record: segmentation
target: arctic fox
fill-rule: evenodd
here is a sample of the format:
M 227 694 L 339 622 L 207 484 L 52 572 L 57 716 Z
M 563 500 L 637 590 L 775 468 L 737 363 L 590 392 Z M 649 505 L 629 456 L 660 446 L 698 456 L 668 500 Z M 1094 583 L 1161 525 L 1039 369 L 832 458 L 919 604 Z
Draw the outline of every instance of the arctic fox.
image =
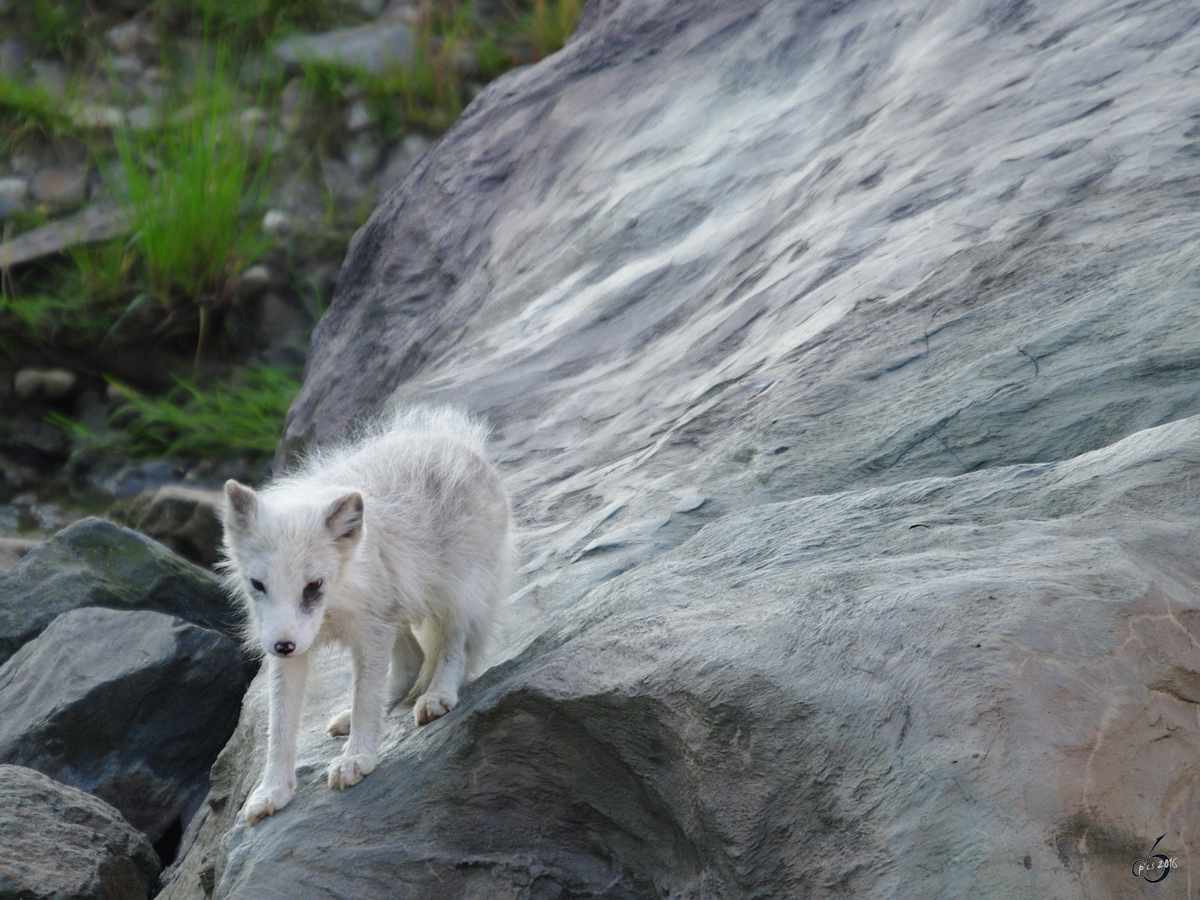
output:
M 296 473 L 279 478 L 258 492 L 231 479 L 226 484 L 224 567 L 228 584 L 248 607 L 247 644 L 265 654 L 270 686 L 267 760 L 262 780 L 248 798 L 244 814 L 251 825 L 284 807 L 294 794 L 296 739 L 311 649 L 334 640 L 349 647 L 353 669 L 352 707 L 329 722 L 329 734 L 349 736 L 344 752 L 328 765 L 330 788 L 352 787 L 375 768 L 387 708 L 413 698 L 416 723 L 421 726 L 454 709 L 463 680 L 480 660 L 506 591 L 513 558 L 509 502 L 497 472 L 483 455 L 486 429 L 451 409 L 421 409 L 406 413 L 347 446 L 314 455 Z

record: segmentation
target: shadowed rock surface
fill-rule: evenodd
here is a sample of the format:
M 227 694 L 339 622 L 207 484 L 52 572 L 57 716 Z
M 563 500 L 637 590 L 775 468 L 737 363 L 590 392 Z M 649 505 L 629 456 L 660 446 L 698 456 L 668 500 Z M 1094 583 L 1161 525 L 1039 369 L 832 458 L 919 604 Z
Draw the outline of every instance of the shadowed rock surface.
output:
M 118 809 L 127 820 L 156 842 L 187 817 L 198 791 L 206 791 L 208 770 L 234 728 L 243 692 L 252 672 L 234 641 L 224 635 L 157 612 L 89 608 L 66 612 L 0 667 L 0 761 L 28 767 L 97 796 Z
M 331 656 L 318 666 L 302 731 L 300 790 L 291 806 L 250 830 L 236 816 L 261 769 L 266 685 L 251 687 L 238 729 L 214 771 L 214 810 L 163 897 L 600 897 L 1126 897 L 1139 886 L 1129 870 L 1160 834 L 1180 869 L 1154 889 L 1163 897 L 1187 896 L 1198 827 L 1200 636 L 1195 480 L 1200 452 L 1200 116 L 1193 65 L 1200 56 L 1200 12 L 1187 2 L 703 2 L 594 0 L 562 53 L 491 84 L 355 237 L 279 452 L 338 439 L 391 404 L 452 401 L 489 417 L 522 531 L 524 558 L 505 647 L 452 714 L 419 731 L 397 713 L 378 770 L 344 795 L 324 788 L 323 765 L 340 747 L 319 726 L 344 705 L 347 664 Z
M 18 766 L 0 765 L 0 844 L 5 850 L 0 856 L 0 897 L 4 900 L 145 900 L 158 875 L 159 863 L 147 838 L 127 823 L 114 808 L 91 795 L 56 782 L 41 774 Z
M 0 664 L 37 635 L 59 615 L 72 609 L 91 606 L 118 609 L 147 609 L 173 615 L 234 637 L 240 617 L 214 575 L 184 560 L 156 542 L 123 527 L 91 517 L 69 527 L 32 550 L 7 572 L 0 572 Z
M 224 493 L 172 484 L 155 490 L 143 491 L 135 497 L 114 506 L 108 513 L 120 523 L 151 537 L 185 558 L 202 566 L 211 567 L 219 561 L 222 536 L 220 514 Z

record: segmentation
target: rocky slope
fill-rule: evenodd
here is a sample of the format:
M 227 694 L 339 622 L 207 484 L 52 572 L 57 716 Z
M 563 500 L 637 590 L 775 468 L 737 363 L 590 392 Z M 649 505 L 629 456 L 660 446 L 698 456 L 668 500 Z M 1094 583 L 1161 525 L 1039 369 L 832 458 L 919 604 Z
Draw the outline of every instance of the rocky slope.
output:
M 1129 868 L 1157 839 L 1179 866 L 1156 893 L 1184 897 L 1195 861 L 1200 632 L 1194 477 L 1200 457 L 1200 278 L 1196 249 L 1200 184 L 1199 13 L 1189 2 L 824 2 L 592 0 L 574 39 L 559 55 L 491 84 L 358 233 L 315 341 L 280 456 L 308 441 L 329 442 L 392 404 L 451 400 L 489 417 L 523 534 L 524 563 L 504 648 L 454 713 L 418 731 L 398 712 L 377 771 L 344 795 L 324 788 L 321 765 L 339 749 L 318 727 L 344 700 L 346 663 L 326 657 L 313 680 L 294 804 L 250 830 L 236 816 L 261 767 L 265 690 L 259 678 L 214 775 L 210 812 L 163 897 L 440 897 L 1127 896 L 1139 886 Z

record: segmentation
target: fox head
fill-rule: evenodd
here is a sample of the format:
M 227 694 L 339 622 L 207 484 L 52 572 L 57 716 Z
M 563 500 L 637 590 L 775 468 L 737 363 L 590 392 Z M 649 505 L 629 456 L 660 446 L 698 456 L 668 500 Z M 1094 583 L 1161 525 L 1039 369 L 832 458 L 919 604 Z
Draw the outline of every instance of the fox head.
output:
M 312 647 L 325 621 L 327 595 L 337 587 L 364 533 L 364 502 L 361 494 L 353 491 L 330 501 L 317 502 L 303 498 L 283 500 L 268 494 L 261 495 L 232 479 L 225 483 L 226 504 L 224 516 L 227 581 L 249 602 L 251 641 L 268 654 L 283 657 L 301 656 Z

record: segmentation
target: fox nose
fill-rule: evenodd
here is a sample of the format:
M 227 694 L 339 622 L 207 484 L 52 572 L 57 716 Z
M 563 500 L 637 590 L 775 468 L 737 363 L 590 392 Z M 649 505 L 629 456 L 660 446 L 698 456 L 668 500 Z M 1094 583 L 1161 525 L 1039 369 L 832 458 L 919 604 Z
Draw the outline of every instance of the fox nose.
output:
M 275 644 L 275 650 L 278 655 L 286 657 L 295 651 L 295 643 L 288 641 L 280 641 Z

